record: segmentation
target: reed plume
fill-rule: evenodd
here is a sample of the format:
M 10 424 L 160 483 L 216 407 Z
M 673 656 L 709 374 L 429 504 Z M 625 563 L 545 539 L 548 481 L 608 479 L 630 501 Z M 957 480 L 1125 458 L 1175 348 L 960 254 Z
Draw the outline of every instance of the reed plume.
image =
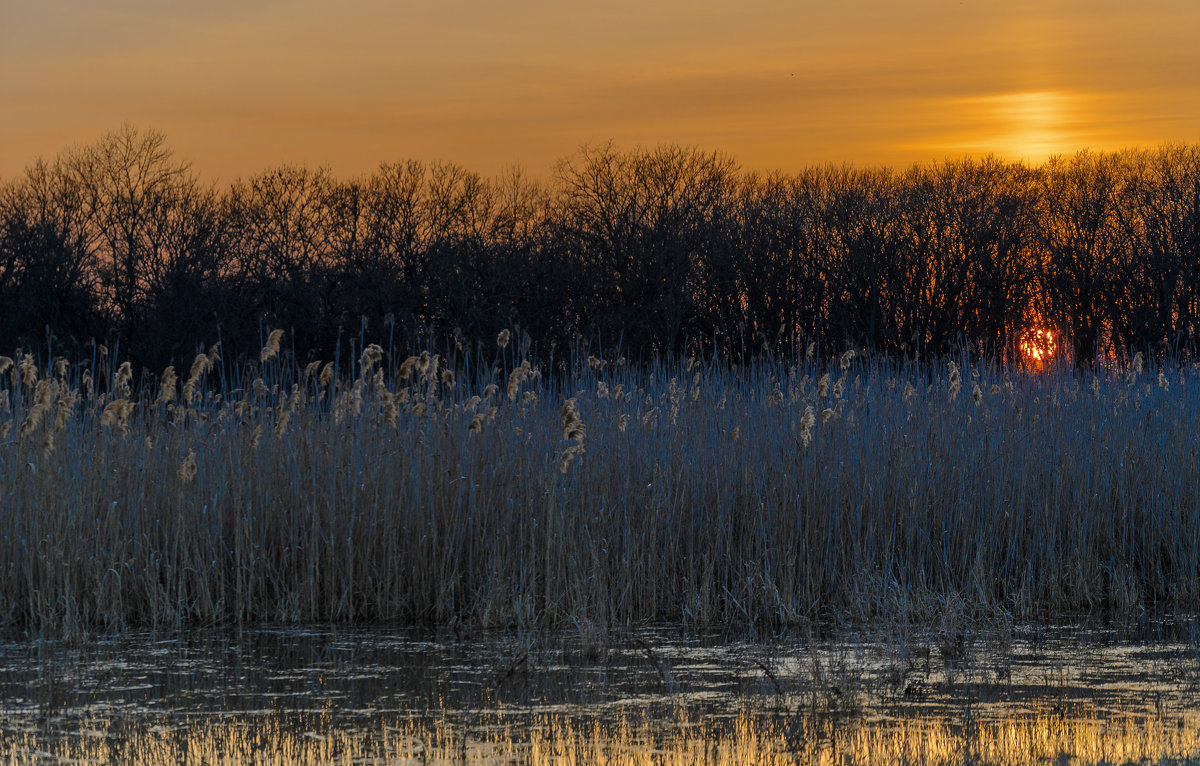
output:
M 78 397 L 73 393 L 69 391 L 59 395 L 56 401 L 56 416 L 53 431 L 57 433 L 65 429 L 68 422 L 74 406 L 78 402 Z
M 408 356 L 400 366 L 397 375 L 399 380 L 406 382 L 412 377 L 415 368 L 420 360 L 419 356 Z
M 379 345 L 372 343 L 367 346 L 363 351 L 360 357 L 360 365 L 361 375 L 365 377 L 369 374 L 373 366 L 381 360 L 383 356 L 383 350 Z
M 260 362 L 264 363 L 274 358 L 278 355 L 283 334 L 283 329 L 274 329 L 269 333 L 267 341 L 260 353 Z
M 19 430 L 19 435 L 22 440 L 31 434 L 39 425 L 43 417 L 49 410 L 51 406 L 51 388 L 49 380 L 41 380 L 37 385 L 34 395 L 34 404 L 27 413 L 25 418 Z
M 507 385 L 507 395 L 511 403 L 515 402 L 520 389 L 520 386 L 532 376 L 532 369 L 528 360 L 523 360 L 520 366 L 516 368 L 510 373 Z
M 114 396 L 118 398 L 127 398 L 131 396 L 131 390 L 130 386 L 132 378 L 132 370 L 130 361 L 124 361 L 118 368 L 114 374 L 113 383 Z
M 167 366 L 164 370 L 160 381 L 159 394 L 155 401 L 155 406 L 167 405 L 174 401 L 176 394 L 177 377 L 173 366 Z
M 102 412 L 100 423 L 102 428 L 116 427 L 124 434 L 128 435 L 128 420 L 136 403 L 127 399 L 115 399 L 106 406 Z
M 383 420 L 388 426 L 396 427 L 399 411 L 396 402 L 395 395 L 389 391 L 385 391 L 383 395 L 384 400 L 383 409 Z
M 576 408 L 576 398 L 571 398 L 564 401 L 560 409 L 560 418 L 562 425 L 562 434 L 564 439 L 572 439 L 582 443 L 585 433 L 585 428 Z
M 582 443 L 576 443 L 563 450 L 559 457 L 558 468 L 559 472 L 565 474 L 569 468 L 573 460 L 579 455 L 583 454 L 585 450 Z
M 38 370 L 34 359 L 31 354 L 23 354 L 20 365 L 20 372 L 22 383 L 25 387 L 32 389 L 36 384 L 38 380 Z
M 799 421 L 800 430 L 800 437 L 802 446 L 807 447 L 812 443 L 812 429 L 816 421 L 816 417 L 812 405 L 807 405 Z
M 306 383 L 311 377 L 317 373 L 321 365 L 321 360 L 316 360 L 307 364 L 301 376 L 301 382 Z
M 178 470 L 177 475 L 180 481 L 186 484 L 191 482 L 195 479 L 198 470 L 197 457 L 194 449 L 189 449 Z
M 499 332 L 496 340 L 497 346 L 501 349 L 506 348 L 509 344 L 511 337 L 510 331 L 507 328 Z

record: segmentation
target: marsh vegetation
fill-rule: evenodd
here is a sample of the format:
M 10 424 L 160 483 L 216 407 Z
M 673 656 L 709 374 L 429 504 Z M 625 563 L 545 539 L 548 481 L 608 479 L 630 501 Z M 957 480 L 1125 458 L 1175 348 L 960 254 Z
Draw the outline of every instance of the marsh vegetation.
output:
M 825 638 L 797 633 L 748 643 L 709 633 L 681 638 L 674 629 L 641 628 L 598 644 L 580 631 L 480 634 L 464 639 L 393 629 L 256 629 L 239 633 L 196 631 L 173 637 L 128 634 L 83 645 L 51 641 L 0 646 L 0 691 L 8 701 L 0 716 L 0 758 L 14 765 L 56 759 L 130 763 L 217 763 L 740 764 L 1183 763 L 1200 753 L 1196 705 L 1200 676 L 1194 623 L 1156 624 L 1138 640 L 1114 629 L 1022 629 L 1000 624 L 977 626 L 963 652 L 944 652 L 937 631 L 866 630 Z
M 98 353 L 83 365 L 41 364 L 29 355 L 0 360 L 0 492 L 5 534 L 0 541 L 0 619 L 8 630 L 29 636 L 277 622 L 527 628 L 589 625 L 599 632 L 646 622 L 669 622 L 696 628 L 733 624 L 756 630 L 883 619 L 901 623 L 1001 615 L 1024 621 L 1078 615 L 1126 620 L 1195 610 L 1200 602 L 1200 463 L 1197 459 L 1200 374 L 1190 366 L 1108 368 L 1083 376 L 1066 369 L 1022 373 L 965 357 L 934 366 L 846 354 L 734 369 L 694 359 L 648 369 L 582 355 L 553 375 L 525 359 L 508 332 L 486 353 L 393 355 L 369 345 L 347 376 L 318 361 L 302 367 L 279 355 L 282 333 L 275 331 L 252 364 L 225 364 L 216 347 L 198 355 L 185 374 L 171 368 L 133 388 L 130 366 Z

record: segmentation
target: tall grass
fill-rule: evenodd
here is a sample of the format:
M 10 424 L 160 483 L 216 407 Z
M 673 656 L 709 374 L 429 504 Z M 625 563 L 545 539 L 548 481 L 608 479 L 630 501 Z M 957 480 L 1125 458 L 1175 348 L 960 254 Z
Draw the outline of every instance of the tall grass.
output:
M 506 344 L 488 358 L 396 357 L 372 346 L 340 377 L 329 364 L 290 365 L 273 335 L 259 360 L 241 368 L 221 361 L 217 348 L 197 357 L 185 376 L 171 370 L 139 385 L 128 366 L 99 355 L 75 367 L 16 356 L 0 378 L 0 625 L 31 635 L 275 621 L 320 621 L 523 627 L 589 622 L 602 628 L 647 620 L 774 627 L 817 620 L 923 619 L 951 602 L 1025 618 L 1084 614 L 1115 617 L 1200 607 L 1200 373 L 1193 368 L 1107 370 L 1081 376 L 1064 369 L 1027 373 L 957 360 L 925 367 L 854 356 L 734 370 L 691 361 L 636 371 L 616 360 L 582 359 L 550 376 Z
M 52 761 L 139 764 L 386 764 L 405 763 L 551 766 L 559 764 L 611 764 L 615 766 L 680 766 L 700 763 L 715 766 L 760 766 L 874 764 L 941 766 L 960 764 L 1135 763 L 1194 764 L 1200 751 L 1194 713 L 1178 717 L 1128 716 L 1110 719 L 1083 711 L 1078 717 L 1043 711 L 961 722 L 905 717 L 892 720 L 857 719 L 847 722 L 744 711 L 731 718 L 718 718 L 680 709 L 660 723 L 628 710 L 576 718 L 562 713 L 529 717 L 497 713 L 476 724 L 439 719 L 396 718 L 361 727 L 340 726 L 326 716 L 263 716 L 246 721 L 200 717 L 129 723 L 108 718 L 86 723 L 81 730 L 64 733 L 15 728 L 0 732 L 0 762 L 14 766 Z

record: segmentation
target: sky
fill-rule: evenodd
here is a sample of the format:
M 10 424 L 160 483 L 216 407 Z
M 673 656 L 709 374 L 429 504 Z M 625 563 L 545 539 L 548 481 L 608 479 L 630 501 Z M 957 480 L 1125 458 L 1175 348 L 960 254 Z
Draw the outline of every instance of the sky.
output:
M 158 130 L 201 177 L 224 183 L 286 162 L 327 167 L 345 177 L 371 172 L 380 162 L 450 160 L 488 175 L 516 166 L 538 177 L 583 144 L 612 140 L 621 148 L 672 143 L 725 152 L 749 170 L 793 172 L 814 164 L 901 165 L 989 153 L 1036 163 L 1054 154 L 1200 140 L 1200 3 L 1195 0 L 1039 0 L 1035 2 L 956 0 L 688 0 L 612 0 L 586 4 L 561 0 L 291 0 L 0 0 L 0 178 L 11 178 L 36 159 L 91 142 L 125 124 Z

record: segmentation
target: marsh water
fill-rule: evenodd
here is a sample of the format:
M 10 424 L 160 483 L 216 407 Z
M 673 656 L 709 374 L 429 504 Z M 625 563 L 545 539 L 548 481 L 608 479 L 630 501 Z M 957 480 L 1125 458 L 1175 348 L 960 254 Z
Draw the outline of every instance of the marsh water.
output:
M 747 640 L 661 628 L 608 633 L 588 624 L 557 633 L 430 634 L 388 629 L 287 628 L 99 638 L 85 642 L 19 641 L 0 644 L 0 757 L 13 764 L 53 759 L 145 762 L 548 763 L 564 762 L 685 763 L 1059 762 L 1067 763 L 1178 762 L 1200 757 L 1200 643 L 1191 622 L 1130 628 L 1000 627 L 951 633 L 898 628 L 819 635 L 808 633 Z

